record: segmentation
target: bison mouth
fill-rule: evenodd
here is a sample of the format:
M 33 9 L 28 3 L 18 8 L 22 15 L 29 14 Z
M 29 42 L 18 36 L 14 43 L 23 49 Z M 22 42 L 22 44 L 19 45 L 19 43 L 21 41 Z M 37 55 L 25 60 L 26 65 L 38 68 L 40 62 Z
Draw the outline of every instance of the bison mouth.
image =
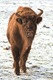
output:
M 26 33 L 25 33 L 27 38 L 33 38 L 34 36 L 34 31 L 28 31 L 30 30 L 26 31 Z

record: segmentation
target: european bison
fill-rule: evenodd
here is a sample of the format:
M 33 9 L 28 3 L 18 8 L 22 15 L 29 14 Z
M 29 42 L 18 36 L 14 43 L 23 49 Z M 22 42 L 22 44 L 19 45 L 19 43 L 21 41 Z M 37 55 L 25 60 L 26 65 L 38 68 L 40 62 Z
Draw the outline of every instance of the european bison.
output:
M 10 19 L 9 20 L 7 31 L 7 36 L 9 43 L 10 41 L 12 53 L 14 60 L 14 64 L 13 65 L 15 69 L 15 72 L 18 76 L 20 73 L 20 68 L 25 74 L 26 70 L 26 63 L 28 56 L 29 53 L 31 48 L 32 42 L 36 33 L 37 28 L 37 24 L 38 24 L 42 21 L 42 17 L 39 17 L 42 15 L 43 11 L 44 10 L 39 9 L 40 11 L 39 15 L 38 13 L 37 15 L 33 10 L 28 7 L 21 7 L 23 6 L 19 7 L 17 11 L 11 15 Z

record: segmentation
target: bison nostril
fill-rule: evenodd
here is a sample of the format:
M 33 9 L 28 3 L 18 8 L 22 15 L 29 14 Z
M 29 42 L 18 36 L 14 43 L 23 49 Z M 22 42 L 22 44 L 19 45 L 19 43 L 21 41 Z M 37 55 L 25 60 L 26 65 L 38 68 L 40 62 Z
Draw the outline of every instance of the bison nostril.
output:
M 33 28 L 33 26 L 30 26 L 30 30 L 34 29 Z

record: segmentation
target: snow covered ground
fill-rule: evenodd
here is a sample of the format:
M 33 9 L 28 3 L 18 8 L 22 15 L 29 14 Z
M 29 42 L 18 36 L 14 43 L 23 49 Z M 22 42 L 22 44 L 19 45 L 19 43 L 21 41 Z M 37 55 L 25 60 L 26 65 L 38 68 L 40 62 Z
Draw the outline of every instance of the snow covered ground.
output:
M 53 0 L 10 0 L 12 1 L 8 0 L 0 0 L 0 80 L 53 80 Z M 27 72 L 26 74 L 22 74 L 19 76 L 15 75 L 14 70 L 12 67 L 13 61 L 12 57 L 11 50 L 4 50 L 4 48 L 9 46 L 8 39 L 7 41 L 6 35 L 6 31 L 8 23 L 9 18 L 11 14 L 15 11 L 16 11 L 16 9 L 20 6 L 26 6 L 30 7 L 35 11 L 38 13 L 38 11 L 39 13 L 38 8 L 40 8 L 44 10 L 43 16 L 42 14 L 43 20 L 40 24 L 39 26 L 38 24 L 37 32 L 32 45 L 32 48 L 29 55 L 26 66 L 27 66 Z

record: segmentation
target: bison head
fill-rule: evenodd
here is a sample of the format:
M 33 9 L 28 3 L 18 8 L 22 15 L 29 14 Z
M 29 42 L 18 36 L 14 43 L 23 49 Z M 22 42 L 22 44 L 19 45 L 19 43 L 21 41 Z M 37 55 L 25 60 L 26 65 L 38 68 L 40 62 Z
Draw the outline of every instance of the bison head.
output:
M 37 23 L 38 24 L 42 21 L 42 17 L 39 17 L 42 15 L 43 11 L 44 10 L 39 9 L 41 12 L 38 14 L 37 14 L 31 9 L 27 7 L 19 7 L 16 13 L 17 19 L 16 17 L 17 24 L 18 22 L 21 26 L 22 25 L 23 28 L 26 36 L 28 39 L 33 39 L 36 32 L 37 27 Z

